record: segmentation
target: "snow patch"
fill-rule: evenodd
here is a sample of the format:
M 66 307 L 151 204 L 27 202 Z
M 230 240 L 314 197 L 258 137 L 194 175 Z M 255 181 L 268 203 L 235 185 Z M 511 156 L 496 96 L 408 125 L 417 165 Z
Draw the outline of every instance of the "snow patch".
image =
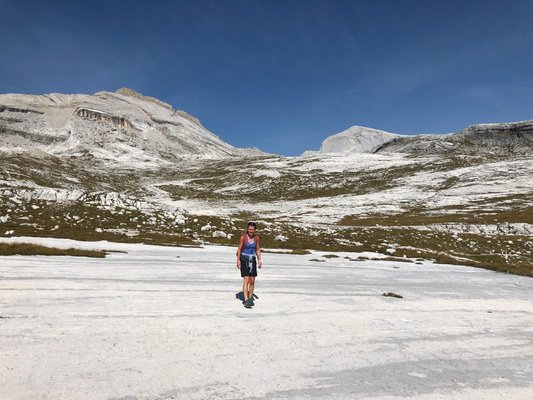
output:
M 275 170 L 267 169 L 263 169 L 265 170 L 259 170 L 254 172 L 253 176 L 256 177 L 263 177 L 261 176 L 269 177 L 275 179 L 279 178 L 281 175 L 279 171 Z

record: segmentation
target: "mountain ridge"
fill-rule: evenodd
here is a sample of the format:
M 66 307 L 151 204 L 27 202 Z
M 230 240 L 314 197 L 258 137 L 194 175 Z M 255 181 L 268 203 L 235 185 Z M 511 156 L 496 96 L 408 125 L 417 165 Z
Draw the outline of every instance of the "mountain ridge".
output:
M 78 156 L 88 154 L 93 157 L 125 164 L 135 163 L 139 165 L 163 163 L 184 158 L 211 158 L 251 156 L 265 154 L 257 149 L 238 149 L 225 142 L 204 127 L 198 119 L 157 99 L 143 95 L 131 89 L 122 88 L 115 92 L 100 91 L 94 95 L 77 94 L 73 95 L 55 93 L 44 95 L 26 95 L 12 94 L 0 95 L 0 146 L 4 151 L 15 148 L 24 149 L 36 148 L 53 155 Z
M 526 153 L 533 150 L 533 120 L 526 120 L 522 121 L 471 125 L 457 132 L 444 134 L 419 134 L 413 135 L 392 133 L 361 126 L 353 126 L 341 132 L 327 137 L 322 143 L 319 152 L 306 152 L 302 154 L 306 156 L 318 153 L 337 153 L 341 154 L 395 152 L 414 154 L 490 154 L 506 152 Z
M 154 97 L 144 95 L 132 89 L 123 87 L 114 92 L 100 91 L 93 95 L 52 93 L 43 95 L 9 94 L 0 94 L 0 149 L 37 149 L 49 154 L 72 156 L 87 154 L 124 164 L 134 162 L 141 166 L 167 162 L 184 158 L 211 158 L 253 156 L 269 156 L 257 148 L 245 149 L 236 148 L 205 128 L 197 118 Z M 533 150 L 533 120 L 471 125 L 457 132 L 444 134 L 399 134 L 356 125 L 325 138 L 318 151 L 306 151 L 301 156 L 310 156 L 314 154 L 346 154 L 395 152 L 411 154 L 487 154 L 516 152 L 522 154 Z

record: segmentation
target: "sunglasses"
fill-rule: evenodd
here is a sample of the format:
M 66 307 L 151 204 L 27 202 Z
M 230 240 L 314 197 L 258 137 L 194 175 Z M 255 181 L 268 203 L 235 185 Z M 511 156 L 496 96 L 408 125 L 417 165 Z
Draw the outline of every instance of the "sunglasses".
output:
M 252 227 L 256 228 L 256 223 L 254 222 L 250 222 L 249 221 L 248 226 L 252 226 Z

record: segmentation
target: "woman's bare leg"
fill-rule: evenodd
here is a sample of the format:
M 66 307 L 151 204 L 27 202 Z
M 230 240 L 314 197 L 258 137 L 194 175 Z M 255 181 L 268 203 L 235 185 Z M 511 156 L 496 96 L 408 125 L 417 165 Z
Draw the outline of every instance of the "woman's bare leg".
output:
M 254 289 L 255 283 L 255 277 L 249 277 L 249 294 L 248 298 L 254 299 L 253 298 Z
M 250 277 L 249 276 L 245 276 L 243 279 L 243 291 L 244 301 L 246 302 L 248 299 L 249 298 L 248 293 L 249 281 Z

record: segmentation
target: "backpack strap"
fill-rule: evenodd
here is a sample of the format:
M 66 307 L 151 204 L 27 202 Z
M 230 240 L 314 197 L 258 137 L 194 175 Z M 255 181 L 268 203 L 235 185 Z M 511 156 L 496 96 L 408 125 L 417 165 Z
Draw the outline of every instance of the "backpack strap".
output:
M 247 234 L 247 232 L 246 232 L 241 236 L 242 244 L 243 242 L 243 246 L 242 250 L 245 247 L 248 239 Z M 255 236 L 256 240 L 256 250 L 259 246 L 259 236 L 256 232 Z

